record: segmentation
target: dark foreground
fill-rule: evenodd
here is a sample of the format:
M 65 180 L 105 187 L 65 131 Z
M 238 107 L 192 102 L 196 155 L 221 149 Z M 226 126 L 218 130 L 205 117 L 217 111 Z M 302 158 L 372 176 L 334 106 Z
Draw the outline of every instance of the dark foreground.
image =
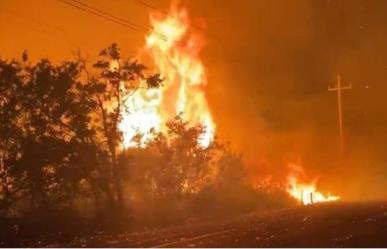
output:
M 387 202 L 373 202 L 371 203 L 338 203 L 324 204 L 283 210 L 262 214 L 253 214 L 236 217 L 221 221 L 201 222 L 190 223 L 165 229 L 152 229 L 142 232 L 120 232 L 108 235 L 103 233 L 73 238 L 66 242 L 45 241 L 41 244 L 30 244 L 30 246 L 47 246 L 51 247 L 62 246 L 113 247 L 387 247 Z

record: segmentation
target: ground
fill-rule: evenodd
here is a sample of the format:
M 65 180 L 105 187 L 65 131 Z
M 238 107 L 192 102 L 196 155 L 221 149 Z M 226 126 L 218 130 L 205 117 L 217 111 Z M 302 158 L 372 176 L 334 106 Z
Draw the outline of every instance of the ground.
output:
M 256 213 L 234 217 L 216 221 L 188 222 L 184 224 L 162 229 L 147 229 L 141 232 L 122 231 L 112 234 L 101 232 L 85 236 L 81 236 L 60 242 L 54 241 L 41 241 L 34 245 L 55 247 L 60 246 L 116 247 L 387 247 L 387 202 L 347 203 L 337 202 L 286 209 L 262 213 Z

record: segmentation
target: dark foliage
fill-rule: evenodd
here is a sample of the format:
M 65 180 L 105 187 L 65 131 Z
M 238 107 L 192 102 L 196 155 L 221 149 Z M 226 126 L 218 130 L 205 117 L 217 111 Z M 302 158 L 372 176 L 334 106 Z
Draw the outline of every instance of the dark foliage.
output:
M 166 124 L 167 132 L 161 134 L 151 129 L 153 139 L 144 146 L 122 150 L 122 135 L 118 127 L 125 109 L 122 103 L 137 90 L 163 87 L 160 74 L 148 75 L 146 66 L 135 60 L 123 58 L 117 45 L 113 44 L 100 52 L 100 59 L 90 68 L 82 57 L 56 65 L 45 59 L 33 63 L 29 61 L 28 54 L 24 52 L 21 60 L 0 60 L 0 216 L 15 219 L 45 213 L 53 215 L 67 210 L 72 219 L 96 218 L 97 224 L 116 223 L 124 217 L 131 217 L 132 222 L 162 224 L 180 221 L 194 216 L 223 215 L 251 211 L 258 208 L 282 206 L 287 203 L 276 203 L 272 195 L 254 190 L 246 181 L 246 173 L 241 158 L 215 139 L 208 147 L 201 146 L 199 142 L 206 129 L 201 126 L 192 126 L 179 116 Z M 35 224 L 39 224 L 39 220 L 34 220 Z

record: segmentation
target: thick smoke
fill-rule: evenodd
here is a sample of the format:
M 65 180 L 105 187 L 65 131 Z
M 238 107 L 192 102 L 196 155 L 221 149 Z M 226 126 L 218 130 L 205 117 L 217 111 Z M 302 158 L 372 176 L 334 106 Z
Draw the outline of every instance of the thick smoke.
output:
M 264 165 L 270 174 L 284 174 L 286 161 L 301 160 L 306 171 L 320 176 L 320 182 L 323 188 L 340 193 L 344 199 L 366 199 L 385 198 L 387 159 L 384 152 L 387 148 L 386 138 L 387 110 L 383 102 L 387 68 L 386 43 L 387 5 L 386 1 L 348 0 L 335 1 L 323 0 L 273 1 L 269 0 L 253 1 L 213 1 L 193 2 L 194 14 L 205 18 L 209 35 L 208 50 L 208 64 L 211 70 L 209 92 L 210 99 L 221 134 L 245 153 L 245 158 L 256 169 Z M 353 90 L 343 92 L 344 125 L 346 152 L 342 158 L 338 153 L 338 139 L 336 94 L 327 91 L 328 85 L 334 85 L 337 72 L 341 74 L 345 85 L 352 82 Z

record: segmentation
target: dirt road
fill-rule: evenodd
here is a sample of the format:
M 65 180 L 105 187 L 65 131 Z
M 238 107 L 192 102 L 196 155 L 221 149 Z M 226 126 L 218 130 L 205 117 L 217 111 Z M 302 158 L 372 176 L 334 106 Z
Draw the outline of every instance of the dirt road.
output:
M 334 203 L 309 206 L 271 212 L 263 214 L 253 214 L 236 217 L 221 221 L 196 224 L 187 224 L 170 228 L 139 233 L 124 233 L 114 236 L 85 241 L 87 246 L 134 247 L 387 247 L 387 202 L 374 202 L 372 203 Z
M 151 228 L 145 229 L 141 232 L 134 228 L 122 229 L 115 232 L 97 231 L 76 234 L 76 227 L 73 228 L 74 234 L 60 233 L 47 234 L 34 239 L 27 239 L 24 233 L 19 235 L 20 239 L 12 242 L 3 241 L 0 246 L 46 247 L 387 247 L 387 202 L 349 203 L 342 203 L 338 202 L 273 211 L 265 213 L 259 213 L 237 216 L 221 220 L 188 222 L 171 227 L 162 229 Z

